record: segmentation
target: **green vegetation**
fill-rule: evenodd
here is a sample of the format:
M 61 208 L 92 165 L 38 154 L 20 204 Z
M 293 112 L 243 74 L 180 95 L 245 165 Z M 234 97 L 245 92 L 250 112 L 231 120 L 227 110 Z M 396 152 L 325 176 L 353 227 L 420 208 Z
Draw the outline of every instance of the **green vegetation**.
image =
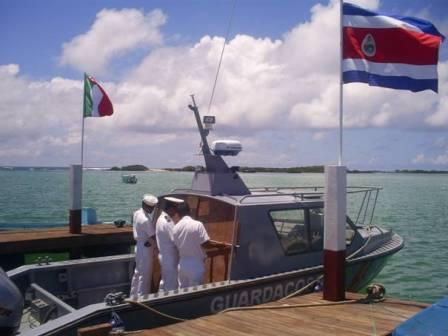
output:
M 415 170 L 410 170 L 404 169 L 406 170 L 395 170 L 395 173 L 409 173 L 416 174 L 414 173 L 421 174 L 448 174 L 448 171 L 434 170 L 423 170 L 419 169 Z
M 255 172 L 267 173 L 324 173 L 325 166 L 321 165 L 315 165 L 313 166 L 303 166 L 282 168 L 268 167 L 252 167 L 244 166 L 238 167 L 238 171 L 244 173 L 257 173 Z M 393 171 L 371 170 L 361 170 L 355 169 L 353 170 L 347 169 L 347 172 L 351 174 L 380 173 L 401 173 L 424 174 L 448 174 L 448 171 L 438 170 L 426 170 L 416 169 L 418 170 L 398 169 Z M 143 165 L 129 165 L 121 167 L 115 166 L 109 169 L 112 171 L 148 171 L 147 167 Z M 176 172 L 180 171 L 185 172 L 194 172 L 196 167 L 189 165 L 181 168 L 163 168 L 164 170 L 169 171 Z
M 110 169 L 112 171 L 147 171 L 148 169 L 146 166 L 142 165 L 127 165 L 129 166 L 124 166 L 120 168 L 120 167 L 115 166 Z
M 164 170 L 169 171 L 175 172 L 177 171 L 194 172 L 195 170 L 195 166 L 185 166 L 182 168 L 163 168 Z
M 309 166 L 305 167 L 295 167 L 283 168 L 261 167 L 240 167 L 239 171 L 244 172 L 252 173 L 253 172 L 264 172 L 285 173 L 323 173 L 324 171 L 324 166 Z
M 246 173 L 264 172 L 285 173 L 324 173 L 324 166 L 319 166 L 297 167 L 283 168 L 261 167 L 247 167 L 239 167 L 238 171 Z M 186 166 L 182 168 L 165 168 L 165 170 L 170 171 L 184 171 L 191 172 L 195 171 L 195 166 Z

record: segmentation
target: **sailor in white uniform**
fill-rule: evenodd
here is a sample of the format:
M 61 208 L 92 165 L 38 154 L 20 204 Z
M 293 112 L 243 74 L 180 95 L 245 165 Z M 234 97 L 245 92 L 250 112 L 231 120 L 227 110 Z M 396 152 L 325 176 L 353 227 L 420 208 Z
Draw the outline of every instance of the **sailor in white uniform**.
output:
M 172 217 L 175 212 L 176 205 L 183 202 L 183 200 L 175 197 L 164 197 L 164 203 L 165 201 L 164 209 L 158 219 L 156 225 L 156 238 L 159 251 L 159 260 L 161 268 L 161 279 L 159 287 L 159 290 L 174 290 L 178 288 L 178 269 L 177 271 L 179 260 L 178 251 L 174 243 L 173 234 L 174 224 Z
M 190 217 L 190 211 L 188 203 L 184 202 L 177 205 L 173 218 L 175 224 L 173 232 L 174 242 L 179 252 L 179 262 L 178 271 L 179 287 L 182 288 L 199 285 L 203 283 L 205 268 L 204 262 L 206 256 L 203 249 L 214 247 L 221 247 L 226 245 L 219 242 L 211 241 L 203 224 L 199 221 L 195 220 Z
M 142 208 L 134 212 L 133 219 L 133 234 L 136 241 L 135 254 L 135 261 L 136 265 L 131 285 L 130 297 L 134 297 L 144 295 L 150 293 L 153 264 L 153 258 L 154 248 L 156 243 L 155 238 L 154 209 L 158 202 L 157 197 L 148 194 L 144 196 L 142 203 Z

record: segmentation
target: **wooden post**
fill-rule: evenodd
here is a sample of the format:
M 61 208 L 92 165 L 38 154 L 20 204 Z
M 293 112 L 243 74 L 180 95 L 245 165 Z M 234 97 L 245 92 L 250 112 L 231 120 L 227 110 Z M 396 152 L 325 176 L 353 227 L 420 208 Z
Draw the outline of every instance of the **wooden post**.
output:
M 331 301 L 341 301 L 345 299 L 345 240 L 346 206 L 346 168 L 343 166 L 326 166 L 325 204 L 324 235 L 324 280 L 323 299 Z
M 82 165 L 70 165 L 70 199 L 69 222 L 69 232 L 73 234 L 81 234 L 81 224 L 82 202 Z

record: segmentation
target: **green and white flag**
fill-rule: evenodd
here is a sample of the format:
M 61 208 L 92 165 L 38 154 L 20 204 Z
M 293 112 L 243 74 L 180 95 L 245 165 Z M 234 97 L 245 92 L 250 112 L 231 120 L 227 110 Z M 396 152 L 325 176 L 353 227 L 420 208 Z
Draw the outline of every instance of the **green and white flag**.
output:
M 85 73 L 84 80 L 84 105 L 83 114 L 84 118 L 89 117 L 98 117 L 109 116 L 113 114 L 113 106 L 107 94 L 101 86 L 97 82 L 94 78 L 86 74 Z

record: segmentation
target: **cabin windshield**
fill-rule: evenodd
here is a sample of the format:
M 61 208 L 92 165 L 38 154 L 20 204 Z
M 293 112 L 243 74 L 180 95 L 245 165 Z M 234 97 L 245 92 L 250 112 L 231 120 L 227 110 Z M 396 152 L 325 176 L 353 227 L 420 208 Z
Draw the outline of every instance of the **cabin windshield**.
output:
M 324 221 L 323 208 L 305 208 L 303 209 L 294 209 L 274 210 L 270 211 L 271 220 L 274 226 L 281 245 L 286 255 L 295 255 L 297 254 L 323 250 Z M 353 239 L 355 232 L 349 223 L 346 223 L 346 244 L 350 245 Z

